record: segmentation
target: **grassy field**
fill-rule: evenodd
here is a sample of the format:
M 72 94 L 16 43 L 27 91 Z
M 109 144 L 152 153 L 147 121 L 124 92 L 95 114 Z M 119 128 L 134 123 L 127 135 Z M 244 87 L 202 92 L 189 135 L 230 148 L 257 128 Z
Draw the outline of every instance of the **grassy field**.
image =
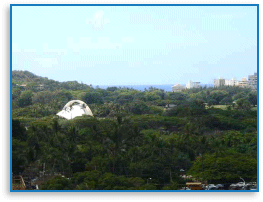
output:
M 224 110 L 226 110 L 228 106 L 229 106 L 233 107 L 230 105 L 211 105 L 213 106 L 208 107 L 210 106 L 206 106 L 206 109 L 214 107 L 212 108 L 218 108 Z
M 253 107 L 250 109 L 253 111 L 257 111 L 257 106 Z
M 223 110 L 227 110 L 227 107 L 230 106 L 231 106 L 231 109 L 233 109 L 232 105 L 212 105 L 210 108 L 213 107 L 214 108 L 218 108 Z M 257 111 L 257 106 L 253 107 L 255 106 L 251 106 L 251 110 L 253 111 Z M 206 108 L 208 108 L 210 107 L 206 106 Z
M 213 105 L 214 108 L 219 108 L 225 110 L 226 110 L 228 106 L 229 106 L 233 107 L 230 105 Z

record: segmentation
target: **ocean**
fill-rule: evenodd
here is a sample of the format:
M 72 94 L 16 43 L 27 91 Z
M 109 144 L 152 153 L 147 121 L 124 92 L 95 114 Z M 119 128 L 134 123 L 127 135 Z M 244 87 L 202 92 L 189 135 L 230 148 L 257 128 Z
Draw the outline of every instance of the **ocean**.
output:
M 102 89 L 107 89 L 109 87 L 116 87 L 120 88 L 118 87 L 125 88 L 132 88 L 136 90 L 143 91 L 146 89 L 148 90 L 150 87 L 159 88 L 157 89 L 162 89 L 167 92 L 171 92 L 172 90 L 172 86 L 175 84 L 168 84 L 164 85 L 111 85 L 107 86 L 105 85 L 97 86 Z M 205 86 L 209 87 L 213 87 L 213 85 L 211 84 L 203 84 L 202 87 L 206 87 Z

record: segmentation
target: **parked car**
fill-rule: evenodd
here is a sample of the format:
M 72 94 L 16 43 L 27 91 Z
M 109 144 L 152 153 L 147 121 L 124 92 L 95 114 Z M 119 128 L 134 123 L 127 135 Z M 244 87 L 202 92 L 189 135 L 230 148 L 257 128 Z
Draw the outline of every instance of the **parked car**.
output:
M 224 189 L 224 185 L 220 184 L 217 184 L 216 186 L 216 190 L 223 190 Z
M 206 190 L 216 190 L 216 186 L 213 184 L 209 184 L 206 188 Z

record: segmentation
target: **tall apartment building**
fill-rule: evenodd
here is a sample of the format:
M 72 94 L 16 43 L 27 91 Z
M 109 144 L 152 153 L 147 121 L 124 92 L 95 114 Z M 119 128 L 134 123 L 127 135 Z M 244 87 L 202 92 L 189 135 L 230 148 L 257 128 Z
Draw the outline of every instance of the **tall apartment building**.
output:
M 186 87 L 179 84 L 174 84 L 176 85 L 172 86 L 172 92 L 180 92 L 186 89 Z
M 253 90 L 257 90 L 257 73 L 254 73 L 254 75 L 249 75 L 248 77 L 248 81 L 245 77 L 243 78 L 239 81 L 234 78 L 232 78 L 231 80 L 223 79 L 221 76 L 219 79 L 215 79 L 214 82 L 214 87 L 229 86 L 237 86 L 245 88 L 243 87 L 248 87 L 252 89 Z
M 220 77 L 219 79 L 214 79 L 214 87 L 220 87 L 225 85 L 225 79 L 224 79 Z
M 249 75 L 248 78 L 248 86 L 253 90 L 257 90 L 257 73 L 254 73 L 254 75 Z
M 248 87 L 248 81 L 245 77 L 240 80 L 242 81 L 239 81 L 239 87 L 244 87 L 242 88 Z
M 187 85 L 186 83 L 186 87 L 187 89 L 196 88 L 200 88 L 201 86 L 200 82 L 192 82 L 191 79 Z
M 225 80 L 225 86 L 238 86 L 239 85 L 239 81 L 234 78 L 230 79 L 232 80 Z

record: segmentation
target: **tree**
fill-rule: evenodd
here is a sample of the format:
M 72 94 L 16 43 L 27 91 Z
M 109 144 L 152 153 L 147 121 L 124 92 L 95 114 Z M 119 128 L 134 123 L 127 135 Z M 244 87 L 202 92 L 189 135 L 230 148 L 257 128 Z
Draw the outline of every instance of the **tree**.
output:
M 21 90 L 18 88 L 12 88 L 12 100 L 14 100 L 18 98 L 19 98 L 19 97 L 21 94 Z
M 40 189 L 43 190 L 69 190 L 70 188 L 69 189 L 70 184 L 70 180 L 64 177 L 60 176 L 57 176 L 47 181 L 42 184 L 41 183 Z
M 28 150 L 27 143 L 16 139 L 13 139 L 12 142 L 12 173 L 18 175 L 16 174 L 21 174 L 25 169 L 28 164 L 28 158 L 27 160 Z
M 78 97 L 82 99 L 81 100 L 88 104 L 103 104 L 104 102 L 102 98 L 102 95 L 100 93 L 94 92 L 88 92 L 85 94 L 78 95 L 82 97 Z
M 217 103 L 218 102 L 214 99 L 210 98 L 208 100 L 208 105 L 209 107 L 213 105 L 216 105 Z
M 181 183 L 180 169 L 184 169 L 189 174 L 215 183 L 234 182 L 241 176 L 248 180 L 256 176 L 257 140 L 257 112 L 249 109 L 251 104 L 256 104 L 257 100 L 256 93 L 248 89 L 230 87 L 189 89 L 179 93 L 166 92 L 155 88 L 150 88 L 146 92 L 127 88 L 112 88 L 104 89 L 88 87 L 77 82 L 58 82 L 28 74 L 18 74 L 14 77 L 21 81 L 13 81 L 13 89 L 18 89 L 13 93 L 12 130 L 12 162 L 14 174 L 19 174 L 30 166 L 37 171 L 38 165 L 45 163 L 46 173 L 51 175 L 55 174 L 59 176 L 46 181 L 41 188 L 45 189 L 74 190 L 153 190 L 178 189 Z M 68 120 L 54 116 L 70 99 L 79 99 L 85 101 L 92 110 L 94 117 L 83 116 Z M 236 109 L 227 110 L 216 108 L 205 108 L 205 102 L 212 105 L 232 103 L 232 97 L 237 98 Z M 26 91 L 22 87 L 15 85 L 30 82 L 27 77 L 31 78 L 34 85 L 41 83 L 45 84 L 45 90 L 31 87 L 31 91 Z M 166 104 L 174 104 L 174 108 L 165 109 Z
M 130 106 L 130 111 L 135 114 L 140 114 L 147 113 L 150 109 L 149 107 L 145 102 L 137 100 L 138 101 L 133 102 Z
M 236 94 L 233 96 L 233 100 L 236 100 L 241 98 L 245 98 L 246 97 L 246 93 L 242 91 L 243 92 L 240 92 Z
M 220 103 L 218 104 L 225 105 L 231 105 L 233 101 L 231 97 L 232 96 L 228 96 L 224 98 L 220 101 Z
M 86 172 L 81 172 L 74 174 L 72 178 L 68 179 L 62 176 L 57 176 L 43 183 L 40 187 L 40 189 L 45 190 L 138 190 L 153 189 L 157 188 L 153 185 L 146 185 L 144 180 L 138 177 L 130 177 L 128 178 L 124 176 L 118 176 L 111 173 L 103 173 L 99 171 L 84 171 Z
M 223 156 L 216 157 L 215 154 L 208 154 L 204 156 L 203 164 L 201 158 L 197 158 L 194 163 L 193 167 L 190 169 L 189 173 L 198 178 L 202 178 L 202 180 L 207 180 L 211 183 L 231 183 L 238 182 L 241 175 L 247 182 L 251 180 L 257 176 L 257 160 L 248 156 L 243 154 L 233 153 L 229 152 Z
M 221 100 L 227 96 L 228 94 L 228 92 L 224 90 L 215 90 L 210 93 L 211 98 L 215 100 L 217 105 L 218 104 L 219 104 Z
M 174 93 L 169 93 L 168 95 L 168 99 L 175 101 L 177 102 L 175 103 L 181 103 L 185 101 L 186 101 L 187 97 L 184 93 L 176 92 L 172 92 Z
M 18 105 L 21 107 L 25 107 L 32 104 L 32 95 L 33 95 L 31 91 L 27 90 L 28 91 L 23 91 L 20 96 L 18 100 Z
M 38 103 L 43 104 L 49 104 L 49 103 L 54 101 L 55 97 L 54 93 L 49 91 L 42 91 L 37 93 L 36 93 L 33 95 L 32 102 L 34 104 Z
M 25 127 L 21 124 L 19 120 L 12 119 L 12 138 L 14 138 L 21 141 L 25 141 L 27 140 L 27 136 Z
M 249 111 L 251 108 L 251 104 L 247 99 L 243 98 L 238 98 L 240 99 L 236 100 L 236 105 L 238 110 L 247 111 Z
M 257 93 L 256 92 L 252 92 L 248 94 L 248 100 L 253 106 L 257 105 Z
M 188 103 L 189 101 L 189 103 L 191 115 L 199 115 L 204 113 L 205 111 L 205 109 L 204 100 L 203 100 L 196 98 L 191 98 L 193 99 L 189 99 Z
M 105 90 L 110 91 L 112 91 L 113 92 L 119 89 L 116 87 L 109 87 Z
M 169 185 L 164 186 L 162 189 L 163 190 L 177 190 L 181 187 L 178 185 L 179 184 L 175 182 Z
M 162 92 L 154 90 L 155 91 L 146 92 L 145 95 L 145 100 L 148 101 L 152 101 L 156 100 L 161 99 L 162 95 Z

